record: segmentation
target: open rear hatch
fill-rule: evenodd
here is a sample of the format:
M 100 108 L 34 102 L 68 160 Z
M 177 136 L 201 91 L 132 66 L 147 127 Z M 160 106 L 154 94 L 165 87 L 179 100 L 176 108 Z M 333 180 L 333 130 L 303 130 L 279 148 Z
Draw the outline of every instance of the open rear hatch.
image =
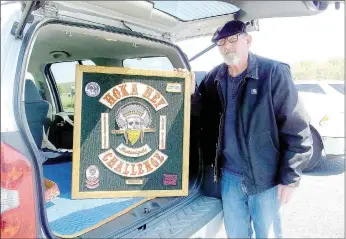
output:
M 160 55 L 158 51 L 162 47 L 165 51 L 161 55 L 170 54 L 175 55 L 171 60 L 174 68 L 190 68 L 179 49 L 168 41 L 177 41 L 212 34 L 216 28 L 231 19 L 241 19 L 248 22 L 249 29 L 258 30 L 258 18 L 301 16 L 317 14 L 324 9 L 325 4 L 316 1 L 274 2 L 227 1 L 201 2 L 190 2 L 128 1 L 124 2 L 110 1 L 89 1 L 85 2 L 69 1 L 51 1 L 39 6 L 33 13 L 42 20 L 52 19 L 45 22 L 43 26 L 48 27 L 52 25 L 59 26 L 54 33 L 54 27 L 40 37 L 40 28 L 37 33 L 30 58 L 29 71 L 40 72 L 43 67 L 55 62 L 72 61 L 86 59 L 87 55 L 82 55 L 91 47 L 95 46 L 94 50 L 106 55 L 110 59 L 115 53 L 119 57 L 127 54 L 137 58 L 146 55 Z M 65 237 L 95 238 L 106 237 L 118 238 L 125 237 L 185 237 L 190 236 L 214 218 L 223 216 L 220 200 L 201 196 L 199 192 L 201 177 L 202 163 L 198 153 L 197 140 L 192 133 L 190 144 L 190 180 L 189 197 L 144 198 L 129 198 L 91 199 L 71 200 L 71 159 L 43 163 L 43 173 L 46 178 L 56 183 L 60 191 L 59 195 L 50 202 L 46 203 L 47 221 L 52 232 L 58 236 Z M 55 49 L 76 52 L 56 59 L 50 54 Z M 139 52 L 137 55 L 126 50 L 138 51 L 137 44 L 146 45 L 148 41 L 148 51 Z M 123 44 L 128 42 L 132 47 L 117 47 L 113 49 L 110 44 Z M 25 25 L 26 19 L 17 26 L 16 32 Z M 50 76 L 46 75 L 52 85 L 55 85 Z M 100 61 L 99 65 L 103 65 L 107 61 Z M 207 231 L 205 235 L 213 236 Z M 99 44 L 91 45 L 98 40 Z M 32 7 L 28 12 L 36 9 Z M 110 60 L 109 66 L 113 66 Z M 41 77 L 42 83 L 45 79 Z M 96 31 L 99 35 L 95 36 Z
M 50 9 L 54 9 L 54 11 L 57 15 L 86 20 L 107 25 L 122 27 L 124 22 L 132 30 L 148 34 L 165 39 L 169 39 L 175 42 L 196 37 L 210 35 L 214 33 L 215 29 L 231 19 L 239 19 L 248 23 L 249 30 L 258 30 L 258 24 L 257 20 L 265 18 L 305 16 L 317 14 L 326 9 L 329 3 L 328 1 L 238 1 L 207 1 L 203 2 L 193 1 L 89 1 L 55 1 L 49 2 Z

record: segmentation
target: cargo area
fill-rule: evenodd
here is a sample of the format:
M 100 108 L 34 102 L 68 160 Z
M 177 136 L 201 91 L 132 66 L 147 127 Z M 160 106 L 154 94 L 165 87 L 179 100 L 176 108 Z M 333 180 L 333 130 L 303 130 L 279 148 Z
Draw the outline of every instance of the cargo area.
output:
M 102 235 L 104 228 L 116 222 L 117 226 L 113 227 L 112 233 L 131 226 L 152 216 L 184 201 L 184 197 L 166 197 L 162 198 L 148 197 L 130 197 L 86 199 L 71 199 L 73 140 L 73 122 L 74 116 L 72 95 L 61 95 L 61 85 L 58 85 L 54 73 L 63 71 L 70 77 L 67 81 L 73 90 L 75 76 L 67 74 L 71 69 L 62 67 L 54 69 L 54 64 L 61 64 L 65 62 L 80 64 L 85 63 L 100 66 L 105 66 L 132 67 L 146 69 L 171 70 L 175 68 L 184 68 L 184 60 L 177 49 L 168 44 L 125 33 L 116 33 L 103 29 L 87 28 L 83 25 L 73 25 L 55 21 L 40 28 L 35 39 L 30 56 L 24 93 L 25 112 L 30 130 L 41 156 L 40 163 L 45 181 L 41 183 L 45 185 L 45 205 L 47 218 L 50 229 L 55 235 L 64 238 L 71 238 L 80 237 L 99 230 L 97 235 Z M 198 158 L 198 152 L 190 152 L 190 160 L 189 183 L 190 196 L 198 191 L 198 176 L 201 166 Z M 155 57 L 165 63 L 148 66 L 136 60 L 148 57 Z M 192 141 L 190 148 L 196 147 Z M 133 59 L 136 63 L 129 65 Z M 71 97 L 66 100 L 61 97 Z M 193 141 L 194 135 L 189 139 Z M 124 59 L 131 59 L 125 62 Z M 107 228 L 107 233 L 111 232 Z
M 76 237 L 97 227 L 127 212 L 139 205 L 150 200 L 152 198 L 142 198 L 138 197 L 134 198 L 123 198 L 101 199 L 71 199 L 71 184 L 72 178 L 71 176 L 72 162 L 63 162 L 59 163 L 43 165 L 44 177 L 52 181 L 58 186 L 59 194 L 46 203 L 46 206 L 48 218 L 51 229 L 57 236 L 64 237 Z
M 137 218 L 137 220 L 142 219 L 151 211 L 157 211 L 171 204 L 177 203 L 177 197 L 168 197 L 163 200 L 159 198 L 139 197 L 128 198 L 84 199 L 71 199 L 71 185 L 72 177 L 71 172 L 72 166 L 72 162 L 61 162 L 57 163 L 48 161 L 43 166 L 44 177 L 55 183 L 58 189 L 59 194 L 55 196 L 50 200 L 46 202 L 46 207 L 49 225 L 54 234 L 60 237 L 67 238 L 73 238 L 96 229 L 113 220 L 119 219 L 123 215 L 128 213 Z M 141 205 L 141 209 L 137 207 Z

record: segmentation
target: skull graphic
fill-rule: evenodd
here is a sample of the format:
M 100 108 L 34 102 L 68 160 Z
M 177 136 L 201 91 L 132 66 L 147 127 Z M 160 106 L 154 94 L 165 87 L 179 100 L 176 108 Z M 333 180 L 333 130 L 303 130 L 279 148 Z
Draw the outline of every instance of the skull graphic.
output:
M 140 130 L 142 126 L 142 121 L 141 117 L 137 116 L 133 116 L 126 118 L 127 124 L 127 129 L 134 130 Z
M 137 142 L 140 137 L 143 142 L 144 133 L 144 129 L 148 128 L 151 122 L 151 118 L 149 114 L 148 115 L 149 110 L 145 106 L 138 102 L 135 103 L 130 103 L 122 107 L 118 111 L 116 121 L 118 125 L 124 132 L 126 142 L 127 144 L 129 140 L 132 145 L 133 145 Z

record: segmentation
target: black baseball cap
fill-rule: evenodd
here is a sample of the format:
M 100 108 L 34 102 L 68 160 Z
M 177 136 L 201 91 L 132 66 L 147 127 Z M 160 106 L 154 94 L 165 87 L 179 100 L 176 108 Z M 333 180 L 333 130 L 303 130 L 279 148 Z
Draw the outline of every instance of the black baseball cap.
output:
M 216 43 L 219 40 L 227 37 L 230 36 L 241 33 L 247 33 L 246 30 L 246 24 L 243 22 L 239 20 L 232 20 L 228 22 L 223 26 L 218 28 L 215 32 L 212 38 L 212 42 Z

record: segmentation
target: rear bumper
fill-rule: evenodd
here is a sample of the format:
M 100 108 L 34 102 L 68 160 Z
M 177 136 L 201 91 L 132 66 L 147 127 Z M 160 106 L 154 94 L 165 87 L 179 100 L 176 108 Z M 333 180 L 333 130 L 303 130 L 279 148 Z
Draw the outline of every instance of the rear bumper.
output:
M 327 154 L 340 155 L 344 155 L 345 153 L 345 138 L 343 137 L 330 137 L 322 136 L 325 152 Z
M 223 222 L 223 211 L 222 211 L 204 226 L 190 237 L 188 237 L 192 239 L 201 238 L 227 238 L 227 237 Z

